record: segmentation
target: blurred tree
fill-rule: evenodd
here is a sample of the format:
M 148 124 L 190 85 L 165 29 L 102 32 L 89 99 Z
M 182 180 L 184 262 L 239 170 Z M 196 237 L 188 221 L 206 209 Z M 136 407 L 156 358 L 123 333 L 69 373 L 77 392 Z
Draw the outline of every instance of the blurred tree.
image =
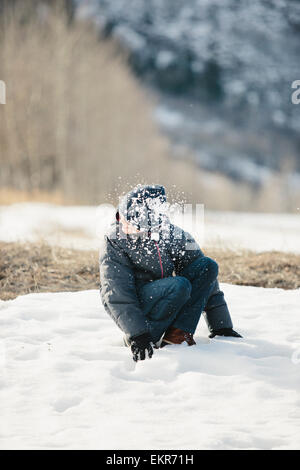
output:
M 59 8 L 65 10 L 68 23 L 72 23 L 74 18 L 76 5 L 74 0 L 26 0 L 26 8 L 24 8 L 24 0 L 0 0 L 0 14 L 2 15 L 6 9 L 16 10 L 17 9 L 22 10 L 25 15 L 29 17 L 34 13 L 39 6 L 46 6 L 49 8 Z

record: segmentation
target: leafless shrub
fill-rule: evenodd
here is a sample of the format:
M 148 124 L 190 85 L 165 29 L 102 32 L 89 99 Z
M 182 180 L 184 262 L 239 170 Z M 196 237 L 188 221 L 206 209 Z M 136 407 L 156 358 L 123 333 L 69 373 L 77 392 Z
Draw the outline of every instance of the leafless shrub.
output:
M 287 179 L 283 176 L 274 177 L 262 190 L 254 190 L 248 185 L 236 183 L 222 175 L 207 173 L 196 167 L 188 156 L 177 159 L 173 158 L 165 138 L 160 135 L 152 119 L 152 107 L 149 99 L 129 70 L 119 47 L 110 42 L 100 40 L 92 24 L 85 22 L 70 21 L 70 11 L 64 8 L 70 1 L 30 0 L 0 0 L 0 78 L 5 81 L 7 90 L 6 104 L 0 106 L 0 203 L 8 203 L 17 200 L 40 199 L 55 202 L 84 203 L 95 204 L 107 201 L 115 203 L 118 195 L 138 183 L 160 183 L 165 185 L 172 199 L 181 199 L 204 204 L 213 209 L 280 211 L 297 211 L 300 205 L 300 189 L 291 191 Z M 4 8 L 6 4 L 14 7 Z
M 0 122 L 1 168 L 0 183 L 2 187 L 11 187 L 23 191 L 41 190 L 46 191 L 61 191 L 66 199 L 82 203 L 96 203 L 107 199 L 109 193 L 114 196 L 127 186 L 145 180 L 152 182 L 176 183 L 183 188 L 188 186 L 186 177 L 193 177 L 193 171 L 190 164 L 175 163 L 171 165 L 165 140 L 159 135 L 151 117 L 152 109 L 136 81 L 131 75 L 119 50 L 114 44 L 100 41 L 92 24 L 79 22 L 68 26 L 63 10 L 46 8 L 45 4 L 43 8 L 36 8 L 34 15 L 24 15 L 23 8 L 8 10 L 2 20 L 0 48 L 1 74 L 7 85 L 7 105 L 0 107 Z

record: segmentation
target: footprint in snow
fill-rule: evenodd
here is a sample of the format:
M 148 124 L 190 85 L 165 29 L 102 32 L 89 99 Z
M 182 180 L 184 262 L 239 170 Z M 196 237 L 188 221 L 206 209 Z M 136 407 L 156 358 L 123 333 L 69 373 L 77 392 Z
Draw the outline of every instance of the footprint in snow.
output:
M 77 406 L 81 403 L 82 399 L 79 397 L 75 396 L 73 397 L 63 397 L 55 401 L 52 405 L 55 411 L 59 413 L 63 413 L 64 412 L 70 408 Z

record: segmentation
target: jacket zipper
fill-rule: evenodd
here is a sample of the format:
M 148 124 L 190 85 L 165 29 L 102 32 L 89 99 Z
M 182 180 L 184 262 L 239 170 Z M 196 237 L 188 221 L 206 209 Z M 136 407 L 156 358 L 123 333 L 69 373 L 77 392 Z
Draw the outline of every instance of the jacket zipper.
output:
M 155 240 L 154 242 L 155 244 L 157 249 L 159 260 L 161 271 L 161 278 L 163 278 L 164 274 L 163 270 L 163 266 L 160 252 L 158 244 Z

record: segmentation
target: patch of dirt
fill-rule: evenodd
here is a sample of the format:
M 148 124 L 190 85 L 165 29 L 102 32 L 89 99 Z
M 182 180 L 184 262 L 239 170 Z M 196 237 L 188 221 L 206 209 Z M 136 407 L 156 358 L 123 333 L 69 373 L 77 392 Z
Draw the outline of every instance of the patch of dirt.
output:
M 0 299 L 5 300 L 13 299 L 19 295 L 35 292 L 49 292 L 74 291 L 99 288 L 98 252 L 94 251 L 77 250 L 55 247 L 42 243 L 8 243 L 0 242 Z M 248 251 L 240 251 L 218 250 L 206 249 L 205 254 L 215 259 L 219 265 L 219 281 L 228 283 L 242 285 L 248 285 L 264 287 L 276 287 L 286 289 L 295 289 L 300 287 L 300 255 L 288 254 L 280 252 L 272 252 L 256 253 Z

